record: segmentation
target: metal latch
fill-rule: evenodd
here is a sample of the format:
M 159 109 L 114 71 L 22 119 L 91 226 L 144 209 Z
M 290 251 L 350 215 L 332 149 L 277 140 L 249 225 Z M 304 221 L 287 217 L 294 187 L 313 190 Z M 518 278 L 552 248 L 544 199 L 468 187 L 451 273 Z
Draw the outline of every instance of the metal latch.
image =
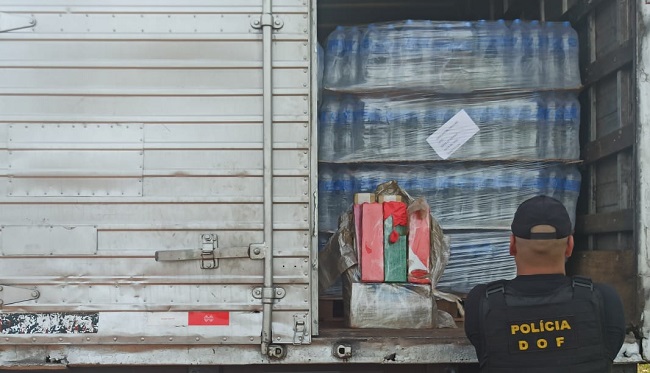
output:
M 167 261 L 176 261 L 201 260 L 201 269 L 214 269 L 219 267 L 219 259 L 232 258 L 264 259 L 267 251 L 264 245 L 252 244 L 247 247 L 238 247 L 218 248 L 218 238 L 217 234 L 205 233 L 200 235 L 200 249 L 174 250 L 155 251 L 155 260 L 160 262 Z
M 0 306 L 5 305 L 31 300 L 37 299 L 40 297 L 40 293 L 37 289 L 32 289 L 16 287 L 12 286 L 0 285 Z
M 218 261 L 215 257 L 215 249 L 218 245 L 217 236 L 213 234 L 204 234 L 200 236 L 202 240 L 201 255 L 201 269 L 211 269 L 218 268 Z
M 0 33 L 18 30 L 28 28 L 35 27 L 36 23 L 36 19 L 32 17 L 28 16 L 18 15 L 0 12 Z
M 293 345 L 299 345 L 303 343 L 305 335 L 307 334 L 306 319 L 306 315 L 294 314 L 294 330 Z
M 279 17 L 268 14 L 264 14 L 259 18 L 251 20 L 251 26 L 256 29 L 259 29 L 265 26 L 270 26 L 274 29 L 281 29 L 284 25 L 283 21 Z

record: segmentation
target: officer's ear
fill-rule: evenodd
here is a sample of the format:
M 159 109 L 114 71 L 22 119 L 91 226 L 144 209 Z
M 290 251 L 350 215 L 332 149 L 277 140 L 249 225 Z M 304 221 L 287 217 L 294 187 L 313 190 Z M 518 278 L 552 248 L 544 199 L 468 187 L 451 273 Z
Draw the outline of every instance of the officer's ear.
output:
M 572 253 L 574 246 L 574 239 L 572 235 L 569 235 L 567 239 L 567 245 L 565 251 L 565 257 L 568 258 L 572 255 Z
M 516 244 L 516 239 L 514 235 L 512 234 L 511 233 L 510 238 L 509 251 L 510 255 L 514 257 L 517 253 Z

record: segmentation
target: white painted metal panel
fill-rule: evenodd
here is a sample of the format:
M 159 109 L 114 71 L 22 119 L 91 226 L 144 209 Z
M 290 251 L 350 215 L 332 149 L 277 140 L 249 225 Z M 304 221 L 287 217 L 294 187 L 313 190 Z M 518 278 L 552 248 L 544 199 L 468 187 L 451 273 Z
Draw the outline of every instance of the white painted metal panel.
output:
M 119 124 L 115 123 L 95 124 L 71 124 L 67 123 L 47 124 L 27 124 L 8 125 L 7 142 L 8 148 L 12 150 L 57 149 L 77 149 L 106 150 L 110 149 L 129 150 L 142 150 L 143 138 L 143 124 Z
M 156 230 L 144 231 L 138 230 L 134 231 L 120 230 L 99 230 L 98 235 L 98 255 L 107 255 L 136 256 L 152 256 L 156 250 L 180 250 L 200 247 L 198 237 L 202 231 L 180 230 Z M 296 257 L 307 257 L 309 253 L 310 237 L 309 233 L 296 230 L 274 231 L 274 256 L 279 257 L 291 256 Z M 263 242 L 263 232 L 259 230 L 241 231 L 227 231 L 204 232 L 218 234 L 219 247 L 239 247 L 251 242 Z
M 221 259 L 217 269 L 201 269 L 198 261 L 164 262 L 154 262 L 153 256 L 139 257 L 120 257 L 98 256 L 94 258 L 83 257 L 76 261 L 74 257 L 49 257 L 45 260 L 41 258 L 27 257 L 5 257 L 0 264 L 0 270 L 3 275 L 3 283 L 26 286 L 32 283 L 38 286 L 42 284 L 66 286 L 72 284 L 110 284 L 118 291 L 130 291 L 118 289 L 151 284 L 167 284 L 172 287 L 176 284 L 195 284 L 199 285 L 216 284 L 259 284 L 262 278 L 263 260 L 241 259 Z M 274 260 L 275 279 L 278 284 L 307 284 L 310 265 L 307 258 L 297 258 L 287 257 Z M 29 301 L 24 304 L 15 304 L 7 307 L 29 309 Z M 167 302 L 157 305 L 149 303 L 148 307 L 171 307 Z
M 261 204 L 237 204 L 219 203 L 209 204 L 197 202 L 193 203 L 172 203 L 128 204 L 112 203 L 108 204 L 86 203 L 81 203 L 69 204 L 8 204 L 0 205 L 0 221 L 5 222 L 11 221 L 35 224 L 66 225 L 74 226 L 85 225 L 91 222 L 101 228 L 105 225 L 141 225 L 154 227 L 158 225 L 177 226 L 183 226 L 189 224 L 199 224 L 203 226 L 214 226 L 217 230 L 228 226 L 235 227 L 243 227 L 263 224 Z M 309 212 L 306 204 L 274 204 L 274 214 L 277 218 L 274 225 L 276 229 L 309 229 Z
M 142 150 L 134 151 L 113 151 L 79 150 L 75 151 L 63 150 L 9 150 L 9 167 L 12 176 L 34 176 L 57 177 L 67 176 L 80 177 L 86 176 L 91 177 L 103 176 L 126 177 L 142 177 L 143 155 Z
M 6 86 L 21 90 L 62 91 L 79 90 L 81 86 L 93 87 L 104 90 L 115 89 L 115 83 L 119 83 L 119 88 L 125 92 L 136 90 L 167 91 L 174 87 L 179 92 L 184 87 L 183 92 L 215 92 L 226 90 L 246 91 L 257 93 L 261 92 L 262 86 L 262 69 L 224 69 L 202 68 L 188 70 L 180 68 L 165 68 L 165 79 L 160 79 L 160 70 L 142 68 L 120 69 L 106 69 L 102 68 L 88 69 L 86 73 L 82 75 L 76 70 L 49 67 L 41 68 L 17 67 L 9 69 L 0 69 L 0 81 L 6 82 Z M 273 76 L 276 93 L 309 86 L 309 75 L 303 72 L 304 67 L 276 69 Z
M 263 259 L 220 259 L 218 269 L 202 270 L 198 261 L 156 262 L 153 255 L 156 250 L 198 248 L 201 233 L 218 234 L 220 247 L 243 247 L 263 241 L 262 36 L 249 23 L 262 13 L 260 0 L 187 0 L 182 4 L 169 0 L 112 0 L 101 3 L 84 0 L 1 0 L 0 11 L 35 16 L 36 28 L 0 34 L 0 177 L 0 225 L 90 227 L 96 229 L 93 253 L 80 252 L 60 239 L 58 253 L 31 251 L 45 255 L 21 255 L 19 248 L 31 242 L 19 232 L 1 238 L 2 247 L 17 255 L 0 257 L 3 283 L 40 289 L 41 298 L 4 307 L 3 312 L 43 313 L 42 320 L 48 320 L 48 312 L 99 312 L 99 332 L 83 335 L 42 335 L 35 331 L 1 340 L 5 344 L 45 343 L 172 344 L 260 343 L 262 301 L 251 296 L 251 290 L 263 283 Z M 286 25 L 274 33 L 274 187 L 274 281 L 288 293 L 275 303 L 273 321 L 274 343 L 293 343 L 295 315 L 309 319 L 311 291 L 310 132 L 311 88 L 309 35 L 311 22 L 309 5 L 301 0 L 274 0 L 274 12 Z M 182 316 L 190 310 L 219 310 L 242 316 L 241 323 L 227 330 L 151 323 L 177 311 Z M 304 342 L 309 342 L 310 322 Z M 79 248 L 93 246 L 79 241 Z
M 33 176 L 11 177 L 7 179 L 7 185 L 2 185 L 6 191 L 3 195 L 17 198 L 22 197 L 87 197 L 102 196 L 107 197 L 138 196 L 142 196 L 142 177 L 139 175 L 135 177 L 46 177 Z M 62 174 L 66 170 L 61 170 Z
M 255 285 L 220 284 L 182 285 L 138 284 L 117 287 L 111 284 L 69 284 L 65 286 L 44 284 L 36 286 L 41 295 L 37 301 L 5 307 L 7 312 L 19 312 L 24 308 L 34 312 L 64 312 L 74 308 L 76 312 L 107 311 L 113 312 L 146 309 L 150 311 L 165 311 L 176 310 L 199 311 L 208 309 L 214 311 L 261 311 L 260 301 L 252 296 Z M 284 285 L 286 295 L 273 305 L 274 310 L 309 310 L 309 303 L 304 301 L 309 297 L 308 286 L 306 284 Z
M 97 231 L 96 227 L 90 226 L 35 226 L 3 226 L 0 236 L 0 251 L 3 256 L 12 255 L 26 256 L 27 255 L 91 255 L 97 253 Z
M 205 149 L 226 148 L 230 149 L 243 148 L 259 148 L 262 142 L 263 130 L 261 123 L 230 123 L 210 124 L 205 123 L 201 124 L 166 124 L 148 125 L 145 129 L 145 149 L 168 148 L 201 148 Z M 274 123 L 275 147 L 292 148 L 300 147 L 305 149 L 309 148 L 309 130 L 306 123 Z
M 195 13 L 200 11 L 204 12 L 227 13 L 229 9 L 240 9 L 243 7 L 251 8 L 251 11 L 260 12 L 262 7 L 260 0 L 234 0 L 224 1 L 217 4 L 212 0 L 196 0 L 186 1 L 183 5 L 179 5 L 178 1 L 172 0 L 139 0 L 136 2 L 129 0 L 113 0 L 99 4 L 94 0 L 77 0 L 73 1 L 67 0 L 32 0 L 28 1 L 20 0 L 3 0 L 2 4 L 3 8 L 15 7 L 18 11 L 27 9 L 37 11 L 44 11 L 71 12 L 81 7 L 85 7 L 98 10 L 111 11 L 117 9 L 122 9 L 126 11 L 130 9 L 143 9 L 147 12 L 153 11 L 151 10 L 165 7 L 173 9 L 179 12 L 184 12 Z M 274 0 L 274 9 L 285 7 L 297 7 L 304 11 L 307 11 L 303 0 Z
M 142 34 L 216 34 L 253 34 L 257 37 L 258 33 L 251 29 L 250 23 L 254 16 L 259 16 L 251 12 L 252 9 L 243 9 L 237 13 L 187 13 L 167 12 L 143 14 L 118 12 L 121 14 L 112 13 L 107 10 L 103 13 L 84 11 L 80 9 L 77 13 L 39 13 L 35 16 L 37 23 L 32 32 L 49 34 L 72 33 L 90 34 L 115 33 L 121 34 L 125 33 Z M 282 34 L 304 34 L 304 29 L 308 27 L 308 20 L 301 14 L 276 13 L 276 17 L 281 17 L 284 23 Z
M 48 313 L 29 314 L 32 320 L 20 320 L 21 314 L 9 314 L 4 317 L 16 322 L 18 327 L 11 328 L 12 332 L 3 335 L 3 342 L 13 345 L 30 344 L 28 345 L 55 343 L 65 345 L 92 345 L 99 349 L 98 344 L 125 345 L 155 345 L 156 349 L 172 351 L 168 348 L 175 345 L 211 345 L 213 350 L 215 345 L 236 344 L 260 344 L 260 336 L 261 312 L 228 311 L 227 324 L 223 322 L 210 324 L 209 320 L 203 325 L 192 324 L 191 320 L 193 312 L 219 318 L 221 312 L 207 309 L 202 312 L 193 311 L 151 312 L 107 312 L 74 314 Z M 278 310 L 273 324 L 275 343 L 292 343 L 294 334 L 292 327 L 295 315 L 308 316 L 307 312 Z M 142 365 L 142 362 L 156 363 L 152 360 L 134 360 L 131 364 Z M 304 338 L 306 343 L 310 343 L 309 330 Z M 123 348 L 112 347 L 115 353 Z M 44 326 L 51 326 L 46 333 Z M 80 324 L 71 324 L 75 321 Z
M 95 36 L 90 40 L 84 40 L 83 36 L 63 34 L 52 41 L 42 40 L 43 35 L 6 33 L 0 35 L 0 67 L 24 68 L 29 67 L 92 67 L 103 68 L 116 67 L 177 69 L 202 68 L 226 68 L 234 70 L 262 68 L 262 53 L 260 40 L 253 39 L 243 40 L 192 40 L 194 36 L 184 35 L 182 40 L 174 40 L 174 34 L 167 34 L 167 41 L 158 36 L 153 40 L 132 40 L 127 36 L 120 36 L 122 40 L 97 40 L 100 36 Z M 274 67 L 302 67 L 306 69 L 310 63 L 302 58 L 309 55 L 308 48 L 304 41 L 281 40 L 273 43 L 276 51 L 274 55 Z M 184 86 L 172 86 L 181 90 Z M 308 73 L 300 72 L 307 77 Z
M 239 97 L 227 96 L 183 96 L 170 94 L 161 96 L 154 96 L 152 92 L 148 92 L 149 96 L 129 96 L 121 94 L 117 91 L 112 91 L 103 96 L 98 96 L 89 91 L 87 94 L 77 93 L 73 96 L 36 94 L 20 96 L 0 95 L 0 112 L 12 118 L 27 115 L 37 117 L 66 118 L 74 113 L 81 115 L 94 115 L 104 117 L 111 117 L 121 121 L 131 121 L 131 118 L 145 116 L 228 116 L 262 116 L 262 96 L 243 96 Z M 276 117 L 297 117 L 304 116 L 308 110 L 307 102 L 300 97 L 286 96 L 275 96 L 274 101 L 275 113 Z
M 208 150 L 199 149 L 190 151 L 180 150 L 146 150 L 144 170 L 146 176 L 192 175 L 247 176 L 262 176 L 262 169 L 263 155 L 262 150 Z M 276 176 L 307 176 L 309 172 L 309 157 L 306 150 L 274 150 L 274 167 Z
M 227 196 L 252 200 L 260 200 L 262 193 L 263 182 L 261 177 L 204 177 L 154 177 L 146 178 L 144 182 L 144 195 L 152 197 L 171 196 L 201 197 L 218 196 Z M 309 202 L 309 180 L 305 177 L 275 177 L 274 182 L 274 200 L 278 202 Z

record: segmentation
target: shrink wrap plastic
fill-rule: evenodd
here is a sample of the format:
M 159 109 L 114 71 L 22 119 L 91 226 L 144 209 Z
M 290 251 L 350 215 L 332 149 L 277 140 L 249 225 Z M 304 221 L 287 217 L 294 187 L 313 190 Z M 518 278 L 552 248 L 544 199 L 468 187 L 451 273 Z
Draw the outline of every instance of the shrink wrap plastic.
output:
M 560 200 L 565 206 L 574 224 L 576 205 L 581 183 L 581 175 L 576 164 L 540 162 L 523 163 L 519 162 L 486 163 L 482 162 L 431 162 L 424 164 L 371 163 L 355 164 L 321 164 L 319 186 L 319 221 L 321 230 L 332 231 L 337 230 L 339 217 L 352 207 L 354 193 L 373 191 L 379 184 L 393 179 L 412 195 L 425 197 L 431 209 L 431 213 L 445 229 L 509 229 L 515 211 L 520 203 L 537 195 L 547 195 Z
M 355 244 L 355 236 L 352 205 L 341 216 L 339 228 L 331 237 L 319 253 L 319 288 L 322 293 L 336 283 L 338 278 L 342 276 L 344 306 L 348 326 L 362 328 L 385 328 L 456 327 L 453 318 L 448 313 L 437 310 L 435 299 L 438 298 L 457 303 L 462 313 L 459 300 L 456 296 L 436 290 L 436 285 L 442 275 L 449 258 L 449 239 L 444 235 L 438 222 L 432 217 L 431 222 L 430 284 L 386 283 L 361 283 L 361 276 Z M 415 200 L 393 180 L 379 185 L 374 191 L 379 195 L 401 195 L 404 201 L 410 205 Z M 398 312 L 394 311 L 400 305 Z
M 568 23 L 521 21 L 434 22 L 406 20 L 395 22 L 335 28 L 324 45 L 324 89 L 318 119 L 319 157 L 319 231 L 333 234 L 319 255 L 320 287 L 324 292 L 343 273 L 343 293 L 347 299 L 348 323 L 361 327 L 409 327 L 399 323 L 402 311 L 390 313 L 391 309 L 414 299 L 429 302 L 419 287 L 427 284 L 361 284 L 353 245 L 354 235 L 351 214 L 354 193 L 370 192 L 392 184 L 401 193 L 425 197 L 432 215 L 431 295 L 454 301 L 458 299 L 447 293 L 467 293 L 474 285 L 515 276 L 516 269 L 508 251 L 509 229 L 516 207 L 526 199 L 543 194 L 556 198 L 564 204 L 574 224 L 581 177 L 578 169 L 580 108 L 576 92 L 580 87 L 577 34 Z M 443 153 L 438 149 L 442 133 L 454 132 L 456 145 Z M 456 126 L 457 118 L 467 114 L 470 126 Z M 432 324 L 445 325 L 444 316 L 433 313 Z M 387 305 L 384 310 L 375 310 L 383 303 L 371 304 L 377 298 Z M 371 296 L 365 300 L 352 294 Z
M 578 56 L 578 35 L 568 22 L 563 23 L 515 20 L 511 22 L 498 21 L 451 22 L 405 20 L 405 21 L 347 27 L 339 26 L 329 35 L 325 47 L 325 67 L 324 84 L 326 89 L 344 91 L 379 91 L 412 89 L 421 92 L 458 93 L 551 89 L 576 89 L 580 87 Z
M 421 95 L 373 96 L 328 94 L 324 96 L 319 115 L 318 127 L 319 135 L 319 160 L 327 162 L 410 161 L 442 160 L 442 158 L 426 140 L 434 134 L 439 135 L 441 127 L 463 109 L 478 128 L 478 132 L 468 134 L 469 139 L 445 159 L 456 160 L 488 159 L 497 160 L 546 160 L 550 159 L 577 160 L 580 152 L 579 143 L 580 106 L 576 93 L 560 92 L 542 92 L 513 95 L 437 97 Z M 454 124 L 454 131 L 467 131 L 467 127 Z
M 462 232 L 447 232 L 452 243 L 451 254 L 443 275 L 438 285 L 440 290 L 457 294 L 466 294 L 475 286 L 482 283 L 486 283 L 502 279 L 513 279 L 516 275 L 516 269 L 514 258 L 509 255 L 509 243 L 510 231 L 466 231 Z

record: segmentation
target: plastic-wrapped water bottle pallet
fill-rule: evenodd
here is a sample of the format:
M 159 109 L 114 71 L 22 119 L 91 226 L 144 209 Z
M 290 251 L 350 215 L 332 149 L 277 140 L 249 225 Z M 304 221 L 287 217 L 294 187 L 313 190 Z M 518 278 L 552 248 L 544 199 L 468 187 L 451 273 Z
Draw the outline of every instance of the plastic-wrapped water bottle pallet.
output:
M 437 90 L 432 87 L 401 84 L 401 85 L 390 87 L 369 86 L 359 85 L 344 87 L 322 87 L 323 94 L 329 94 L 362 95 L 370 97 L 425 97 L 454 98 L 459 97 L 470 98 L 502 96 L 502 97 L 529 94 L 550 92 L 565 93 L 580 93 L 584 89 L 583 85 L 571 87 L 509 88 L 481 88 L 468 91 Z

